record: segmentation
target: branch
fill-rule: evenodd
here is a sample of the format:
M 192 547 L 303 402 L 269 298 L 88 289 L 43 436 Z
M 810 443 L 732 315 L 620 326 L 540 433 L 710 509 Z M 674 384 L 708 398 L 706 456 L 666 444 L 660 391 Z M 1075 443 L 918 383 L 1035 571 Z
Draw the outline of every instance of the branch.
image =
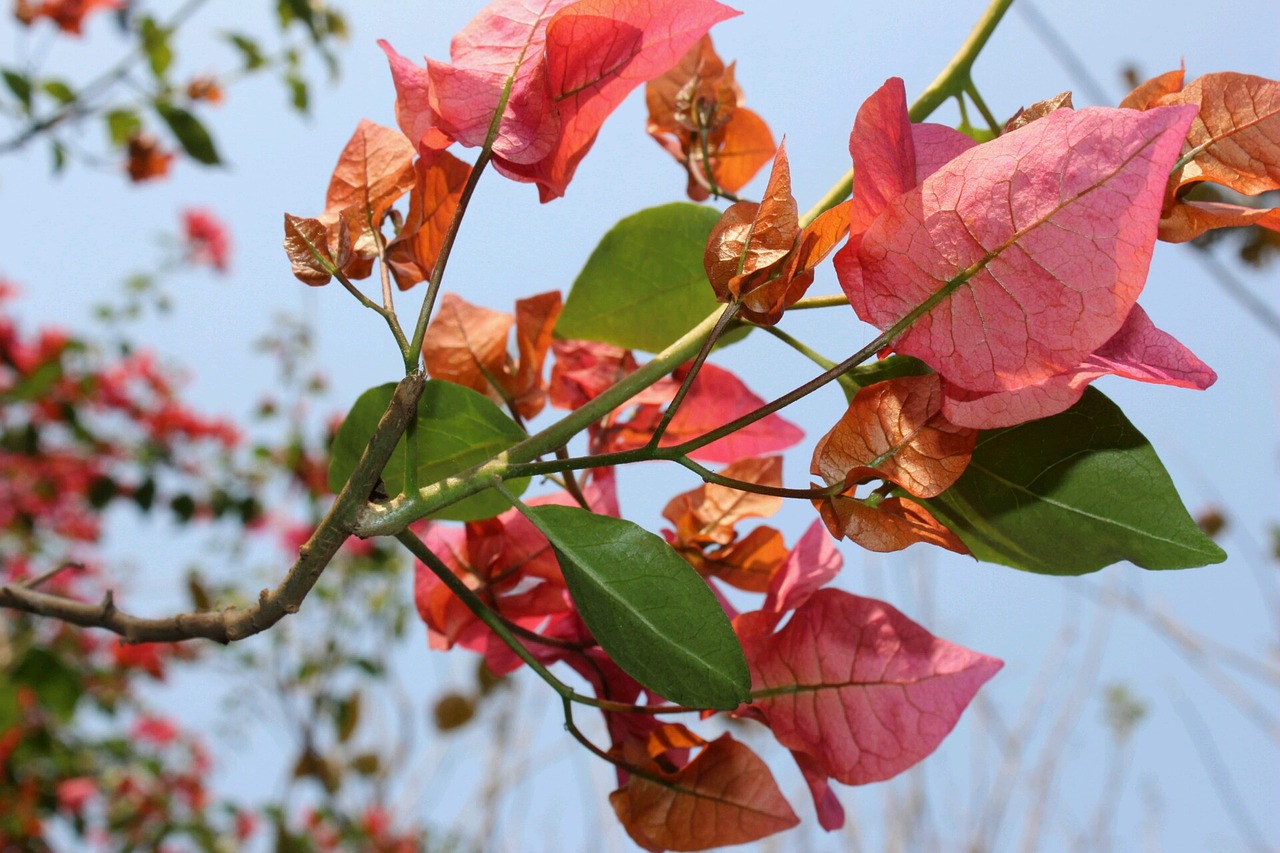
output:
M 19 584 L 0 585 L 0 606 L 60 620 L 80 626 L 104 628 L 117 634 L 128 642 L 168 642 L 202 638 L 225 644 L 252 636 L 272 627 L 285 616 L 297 612 L 329 562 L 350 535 L 360 510 L 364 507 L 396 445 L 416 411 L 426 381 L 422 374 L 411 374 L 400 381 L 388 406 L 349 480 L 309 540 L 299 550 L 299 556 L 275 590 L 262 589 L 256 604 L 242 610 L 233 606 L 217 611 L 183 613 L 161 618 L 140 617 L 123 612 L 115 606 L 113 592 L 109 589 L 98 604 L 40 592 Z

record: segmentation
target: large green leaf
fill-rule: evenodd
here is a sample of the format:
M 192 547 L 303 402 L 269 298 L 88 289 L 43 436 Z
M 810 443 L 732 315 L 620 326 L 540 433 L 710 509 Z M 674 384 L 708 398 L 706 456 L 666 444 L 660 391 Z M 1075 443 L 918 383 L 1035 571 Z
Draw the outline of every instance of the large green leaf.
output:
M 1076 575 L 1095 571 L 1124 559 L 1148 569 L 1190 568 L 1223 561 L 1227 555 L 1198 528 L 1181 502 L 1172 481 L 1148 441 L 1104 394 L 1090 387 L 1078 404 L 1060 415 L 981 434 L 971 462 L 961 479 L 939 497 L 924 501 L 936 517 L 954 531 L 978 558 L 1044 574 Z
M 703 258 L 709 235 L 720 215 L 716 209 L 686 203 L 674 203 L 640 211 L 618 222 L 602 239 L 573 284 L 555 330 L 560 338 L 597 341 L 657 353 L 685 334 L 718 306 L 705 272 Z
M 525 437 L 523 430 L 494 403 L 478 392 L 443 380 L 429 380 L 420 399 L 414 440 L 416 447 L 416 487 L 428 486 L 490 458 Z M 395 385 L 389 383 L 367 390 L 356 402 L 335 437 L 329 474 L 329 487 L 336 492 L 345 484 L 393 395 Z M 469 521 L 492 517 L 511 506 L 496 490 L 488 489 L 432 514 L 431 518 Z M 390 496 L 405 492 L 406 438 L 402 438 L 383 472 L 383 480 Z M 518 493 L 527 486 L 527 479 L 507 481 L 506 487 Z
M 740 644 L 725 613 L 704 580 L 663 539 L 626 520 L 593 514 L 577 507 L 543 506 L 527 508 L 529 518 L 547 537 L 555 551 L 570 592 L 588 628 L 608 655 L 639 683 L 671 701 L 692 707 L 731 710 L 749 698 L 750 676 Z

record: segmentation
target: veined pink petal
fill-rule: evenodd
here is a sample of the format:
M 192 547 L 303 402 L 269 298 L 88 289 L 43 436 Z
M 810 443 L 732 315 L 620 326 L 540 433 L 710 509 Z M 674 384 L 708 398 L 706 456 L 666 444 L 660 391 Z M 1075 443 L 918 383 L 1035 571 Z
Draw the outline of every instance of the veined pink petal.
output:
M 762 715 L 784 747 L 811 755 L 821 772 L 848 785 L 885 780 L 908 768 L 932 752 L 953 727 L 978 688 L 1002 666 L 1002 662 L 938 639 L 889 605 L 834 589 L 817 590 L 778 633 L 740 632 L 752 677 L 753 709 Z
M 965 134 L 946 125 L 924 123 L 911 125 L 912 140 L 915 152 L 917 183 L 932 175 L 956 157 L 977 145 L 974 139 Z
M 1087 385 L 1103 375 L 1114 374 L 1138 381 L 1204 390 L 1216 381 L 1216 373 L 1173 337 L 1155 326 L 1141 306 L 1135 305 L 1120 330 L 1076 368 L 1050 378 L 1037 385 L 1011 391 L 978 394 L 944 383 L 943 415 L 954 424 L 979 428 L 1005 427 L 1060 413 L 1078 401 Z
M 1140 113 L 1113 109 L 1059 110 L 1008 135 L 963 152 L 916 187 L 893 200 L 858 240 L 851 239 L 835 260 L 841 284 L 860 317 L 883 330 L 941 289 L 956 288 L 902 336 L 894 348 L 928 362 L 951 383 L 976 394 L 1036 385 L 1075 366 L 1117 332 L 1145 283 L 1166 179 L 1194 113 L 1190 107 L 1169 107 Z
M 740 13 L 712 0 L 579 0 L 562 8 L 546 31 L 546 56 L 550 87 L 562 127 L 553 151 L 539 162 L 496 161 L 495 166 L 510 177 L 538 183 L 542 202 L 562 196 L 578 165 L 592 144 L 603 122 L 631 90 L 670 69 L 716 23 Z
M 452 140 L 436 129 L 437 117 L 430 105 L 430 80 L 425 68 L 421 68 L 401 55 L 385 40 L 379 40 L 378 44 L 387 56 L 397 96 L 395 107 L 397 123 L 401 131 L 415 145 L 421 144 L 431 149 L 442 150 L 451 144 Z
M 800 607 L 817 590 L 834 578 L 842 567 L 843 559 L 821 521 L 814 521 L 803 535 L 773 578 L 762 609 L 777 614 L 782 614 Z
M 849 146 L 854 163 L 853 199 L 850 216 L 850 235 L 856 235 L 866 230 L 880 213 L 897 197 L 907 192 L 917 184 L 915 151 L 910 122 L 907 112 L 904 83 L 900 78 L 891 78 L 866 100 L 858 111 L 850 137 Z

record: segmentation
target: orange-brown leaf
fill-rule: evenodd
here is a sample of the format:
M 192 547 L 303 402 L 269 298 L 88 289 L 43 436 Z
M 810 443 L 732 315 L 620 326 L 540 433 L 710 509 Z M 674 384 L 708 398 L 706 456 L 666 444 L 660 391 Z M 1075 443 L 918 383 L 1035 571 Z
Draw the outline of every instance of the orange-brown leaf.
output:
M 1009 133 L 1059 109 L 1073 109 L 1072 94 L 1069 90 L 1051 98 L 1040 101 L 1019 110 L 1004 126 L 1002 133 Z
M 728 69 L 715 51 L 710 35 L 704 35 L 670 71 L 646 84 L 645 97 L 649 113 L 648 132 L 656 138 L 661 133 L 675 134 L 696 131 L 700 120 L 705 120 L 712 129 L 728 121 L 741 95 L 733 79 L 732 68 Z M 690 114 L 698 105 L 700 99 L 704 105 L 704 118 Z
M 713 229 L 704 254 L 704 268 L 719 301 L 737 300 L 741 303 L 740 316 L 760 325 L 775 325 L 787 309 L 804 295 L 814 278 L 813 270 L 848 233 L 850 204 L 846 202 L 827 210 L 805 229 L 800 231 L 796 203 L 791 193 L 789 167 L 784 145 L 779 145 L 764 198 L 761 203 L 739 202 L 728 207 Z
M 829 531 L 837 538 L 847 538 L 870 551 L 881 552 L 897 551 L 917 542 L 933 544 L 961 554 L 969 554 L 967 547 L 948 529 L 940 523 L 920 505 L 906 498 L 890 497 L 875 505 L 848 495 L 841 495 L 815 502 L 821 516 Z
M 799 231 L 797 206 L 791 191 L 789 169 L 784 143 L 778 149 L 763 200 L 759 203 L 738 202 L 730 206 L 713 229 L 704 254 L 704 265 L 713 288 L 721 301 L 739 297 L 742 280 L 778 264 L 793 250 Z
M 447 230 L 455 214 L 465 185 L 471 173 L 471 166 L 446 151 L 434 152 L 426 148 L 414 165 L 414 183 L 410 195 L 409 209 L 401 232 L 388 246 L 387 259 L 400 289 L 404 290 L 429 277 L 442 247 Z
M 953 425 L 942 418 L 942 383 L 937 374 L 896 378 L 861 388 L 838 423 L 817 443 L 810 471 L 832 485 L 840 483 L 850 486 L 875 476 L 898 485 L 920 498 L 938 496 L 957 480 L 969 463 L 977 436 L 977 430 Z
M 546 402 L 547 392 L 542 373 L 547 353 L 552 343 L 554 328 L 562 307 L 562 300 L 559 291 L 551 291 L 518 300 L 516 304 L 516 335 L 518 362 L 514 375 L 509 372 L 504 375 L 504 386 L 522 417 L 531 418 L 540 413 Z
M 745 185 L 774 154 L 775 144 L 769 128 L 760 116 L 742 106 L 742 93 L 734 78 L 734 65 L 726 67 L 715 51 L 709 36 L 705 36 L 669 71 L 646 86 L 646 102 L 649 112 L 648 133 L 687 169 L 688 177 L 687 193 L 692 200 L 701 201 L 709 197 L 708 168 L 715 185 L 722 191 L 733 193 Z M 702 139 L 704 132 L 706 137 L 705 152 Z
M 383 216 L 396 200 L 414 185 L 413 159 L 415 148 L 402 133 L 362 119 L 338 158 L 326 195 L 325 214 L 339 213 L 347 222 L 353 236 L 353 244 L 358 247 L 380 228 Z
M 430 375 L 472 388 L 501 403 L 510 403 L 522 417 L 531 418 L 540 412 L 546 401 L 546 385 L 542 377 L 542 368 L 552 341 L 552 333 L 561 308 L 560 293 L 553 291 L 517 300 L 515 320 L 518 362 L 508 354 L 508 336 L 513 323 L 512 315 L 473 305 L 454 294 L 445 295 L 423 341 L 424 360 Z
M 1171 180 L 1159 228 L 1159 238 L 1169 242 L 1184 242 L 1215 228 L 1255 225 L 1280 231 L 1280 208 L 1251 208 L 1230 204 L 1191 201 L 1183 197 L 1192 185 L 1206 180 L 1250 196 L 1280 188 L 1280 81 L 1232 72 L 1206 74 L 1183 88 L 1183 71 L 1179 68 L 1145 82 L 1124 99 L 1121 105 L 1141 109 L 1166 105 L 1193 104 L 1200 110 L 1187 135 L 1183 156 L 1190 158 Z
M 1195 104 L 1201 111 L 1187 133 L 1187 142 L 1195 156 L 1183 169 L 1179 185 L 1207 179 L 1248 195 L 1280 189 L 1280 82 L 1232 71 L 1202 75 L 1179 92 L 1163 96 L 1158 105 Z
M 424 363 L 430 376 L 465 386 L 500 400 L 489 378 L 497 381 L 505 371 L 508 358 L 506 341 L 514 319 L 510 314 L 472 305 L 455 294 L 449 293 L 442 298 L 436 314 L 428 327 L 423 344 Z
M 713 847 L 747 843 L 796 826 L 799 820 L 783 796 L 764 762 L 743 744 L 726 733 L 709 744 L 695 759 L 661 783 L 633 775 L 627 785 L 613 792 L 609 799 L 620 821 L 634 841 L 649 850 L 702 850 Z
M 679 549 L 680 553 L 697 569 L 704 574 L 713 575 L 732 586 L 749 592 L 764 593 L 768 591 L 775 575 L 787 559 L 790 552 L 780 531 L 769 526 L 761 526 L 754 529 L 746 536 L 713 551 L 697 551 L 690 549 Z
M 349 257 L 351 248 L 350 234 L 345 221 L 340 219 L 328 223 L 316 218 L 302 218 L 285 213 L 284 218 L 284 248 L 292 266 L 293 275 L 310 286 L 319 286 L 328 283 L 334 270 L 340 270 Z
M 131 181 L 136 183 L 163 177 L 167 174 L 174 158 L 173 154 L 162 149 L 157 138 L 152 133 L 140 132 L 130 137 L 127 143 L 127 152 L 126 169 Z
M 711 482 L 671 499 L 662 514 L 675 525 L 677 537 L 681 544 L 700 546 L 704 544 L 726 545 L 736 538 L 735 524 L 744 518 L 770 516 L 782 507 L 782 498 L 746 492 Z M 781 485 L 782 456 L 743 459 L 729 465 L 721 472 L 723 476 L 756 484 L 774 487 Z
M 1119 107 L 1140 110 L 1145 110 L 1155 105 L 1158 100 L 1163 97 L 1179 91 L 1183 88 L 1184 80 L 1184 70 L 1180 68 L 1156 76 L 1139 85 L 1120 102 Z
M 1178 201 L 1160 221 L 1158 235 L 1161 240 L 1174 243 L 1190 241 L 1212 229 L 1227 227 L 1259 226 L 1280 233 L 1280 208 L 1252 208 L 1232 204 L 1212 202 Z

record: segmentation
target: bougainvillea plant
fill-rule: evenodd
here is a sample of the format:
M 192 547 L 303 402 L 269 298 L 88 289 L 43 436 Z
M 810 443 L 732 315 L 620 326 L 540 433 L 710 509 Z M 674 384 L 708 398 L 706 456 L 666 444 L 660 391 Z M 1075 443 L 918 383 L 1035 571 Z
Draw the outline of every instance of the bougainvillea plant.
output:
M 978 99 L 968 73 L 1010 0 L 995 0 L 949 69 L 910 105 L 901 80 L 888 79 L 858 109 L 848 140 L 853 169 L 805 214 L 792 194 L 786 148 L 753 112 L 707 33 L 737 12 L 712 0 L 495 0 L 453 38 L 450 58 L 418 64 L 382 41 L 395 89 L 397 129 L 362 121 L 341 154 L 318 216 L 285 215 L 285 249 L 297 279 L 316 287 L 335 281 L 386 322 L 404 363 L 405 379 L 361 394 L 335 436 L 327 481 L 336 498 L 283 581 L 251 606 L 152 620 L 8 587 L 0 603 L 113 630 L 130 640 L 238 639 L 266 629 L 297 607 L 348 536 L 393 538 L 418 560 L 414 597 L 433 648 L 478 651 L 495 674 L 530 666 L 562 699 L 568 732 L 618 772 L 610 802 L 629 835 L 645 849 L 698 849 L 757 840 L 800 821 L 763 760 L 730 733 L 704 738 L 697 723 L 722 714 L 765 727 L 796 761 L 824 829 L 845 821 L 834 787 L 888 780 L 935 750 L 1001 661 L 937 638 L 888 604 L 830 586 L 842 566 L 833 537 L 882 553 L 924 543 L 1028 572 L 1077 576 L 1123 560 L 1151 570 L 1219 563 L 1226 556 L 1192 521 L 1151 445 L 1091 382 L 1106 374 L 1189 388 L 1208 388 L 1215 373 L 1138 307 L 1156 239 L 1185 240 L 1211 228 L 1252 224 L 1280 230 L 1276 212 L 1194 200 L 1187 193 L 1206 180 L 1248 196 L 1280 188 L 1280 83 L 1236 73 L 1211 74 L 1185 85 L 1179 71 L 1141 85 L 1120 107 L 1073 109 L 1067 97 L 1045 100 L 973 136 L 923 120 L 950 97 Z M 508 315 L 443 290 L 447 263 L 473 193 L 485 170 L 534 186 L 544 204 L 564 196 L 606 117 L 637 87 L 646 86 L 650 133 L 679 163 L 692 200 L 640 211 L 610 228 L 568 291 L 528 295 Z M 750 346 L 750 331 L 777 327 L 791 310 L 842 310 L 867 343 L 771 402 L 712 360 L 716 345 Z M 640 461 L 680 465 L 705 483 L 669 500 L 661 533 L 625 519 L 614 470 Z M 835 381 L 848 398 L 811 450 L 812 483 L 783 484 L 780 454 L 804 440 L 785 407 Z M 779 530 L 746 521 L 771 515 L 787 500 L 811 503 L 815 521 L 791 547 Z M 602 712 L 609 742 L 590 741 L 573 721 L 577 704 Z M 807 297 L 816 270 L 831 256 L 842 295 Z M 421 288 L 421 310 L 403 326 L 393 292 Z M 735 195 L 771 162 L 759 201 Z M 556 490 L 526 497 L 536 477 L 556 482 Z M 552 668 L 575 672 L 587 692 L 569 686 Z M 371 296 L 356 283 L 377 274 Z

